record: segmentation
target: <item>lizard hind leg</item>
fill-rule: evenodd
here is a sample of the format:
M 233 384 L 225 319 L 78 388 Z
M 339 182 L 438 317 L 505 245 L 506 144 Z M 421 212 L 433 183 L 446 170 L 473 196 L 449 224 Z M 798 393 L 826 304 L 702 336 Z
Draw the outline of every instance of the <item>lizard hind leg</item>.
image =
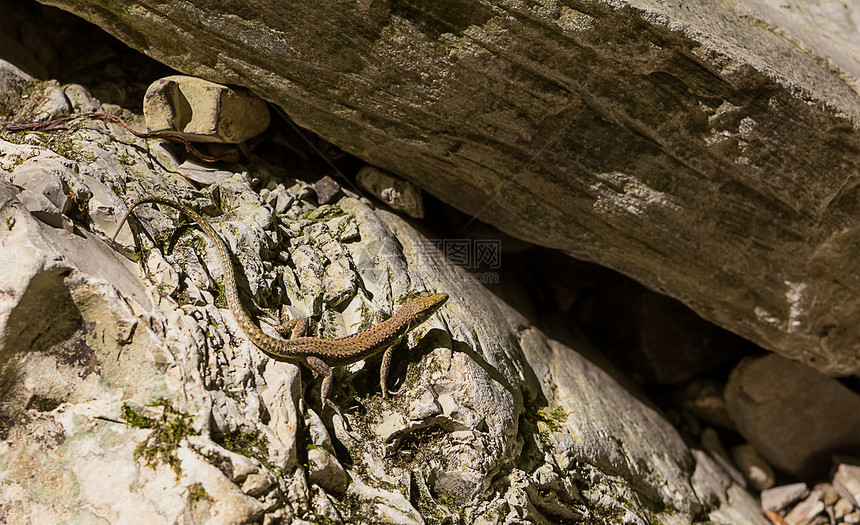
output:
M 307 332 L 308 324 L 308 319 L 303 317 L 292 319 L 284 319 L 286 313 L 282 312 L 281 324 L 275 327 L 276 331 L 283 336 L 289 334 L 289 338 L 292 339 L 303 336 Z
M 324 410 L 326 406 L 330 407 L 344 422 L 348 421 L 344 417 L 339 407 L 328 398 L 333 381 L 333 376 L 332 369 L 320 358 L 313 356 L 304 357 L 304 363 L 323 377 L 321 388 L 321 399 L 322 405 L 321 409 Z

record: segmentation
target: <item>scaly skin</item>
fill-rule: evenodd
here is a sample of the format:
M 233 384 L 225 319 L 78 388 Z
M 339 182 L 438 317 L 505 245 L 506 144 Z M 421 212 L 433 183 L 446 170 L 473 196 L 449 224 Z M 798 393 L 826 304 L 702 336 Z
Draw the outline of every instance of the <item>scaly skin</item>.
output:
M 332 382 L 332 367 L 353 363 L 384 350 L 380 373 L 380 381 L 383 397 L 388 394 L 386 384 L 391 361 L 392 348 L 405 334 L 425 321 L 441 307 L 449 296 L 444 293 L 422 293 L 402 305 L 392 317 L 379 324 L 354 334 L 334 339 L 324 339 L 313 337 L 300 337 L 307 325 L 306 319 L 293 320 L 280 327 L 280 331 L 293 327 L 291 338 L 286 340 L 274 338 L 263 332 L 254 322 L 240 301 L 235 273 L 227 246 L 208 221 L 189 207 L 174 201 L 157 197 L 147 197 L 134 202 L 122 218 L 112 240 L 114 240 L 134 208 L 145 203 L 161 204 L 178 210 L 196 222 L 213 244 L 224 273 L 224 287 L 227 305 L 245 335 L 264 353 L 275 360 L 299 362 L 323 375 L 322 392 L 322 403 L 331 407 L 340 415 L 340 410 L 328 398 Z

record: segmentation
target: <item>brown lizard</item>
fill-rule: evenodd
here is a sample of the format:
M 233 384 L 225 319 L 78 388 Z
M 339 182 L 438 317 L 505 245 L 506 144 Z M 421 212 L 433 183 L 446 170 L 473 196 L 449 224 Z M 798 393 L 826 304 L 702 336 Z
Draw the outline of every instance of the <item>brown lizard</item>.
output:
M 406 302 L 388 319 L 374 326 L 354 334 L 334 339 L 301 336 L 307 328 L 307 318 L 294 319 L 283 324 L 277 329 L 282 332 L 292 329 L 291 338 L 286 340 L 270 337 L 258 327 L 240 301 L 235 275 L 227 245 L 210 224 L 199 214 L 187 206 L 174 201 L 157 197 L 145 197 L 131 204 L 120 221 L 112 240 L 114 240 L 134 208 L 145 203 L 153 203 L 175 208 L 195 221 L 214 245 L 224 273 L 224 286 L 227 305 L 243 332 L 264 354 L 278 361 L 296 361 L 319 373 L 323 378 L 321 393 L 323 407 L 329 406 L 342 417 L 339 408 L 327 398 L 333 382 L 332 367 L 353 363 L 384 350 L 380 373 L 380 385 L 384 398 L 388 393 L 386 385 L 392 357 L 392 347 L 407 333 L 431 317 L 448 299 L 448 294 L 424 292 Z

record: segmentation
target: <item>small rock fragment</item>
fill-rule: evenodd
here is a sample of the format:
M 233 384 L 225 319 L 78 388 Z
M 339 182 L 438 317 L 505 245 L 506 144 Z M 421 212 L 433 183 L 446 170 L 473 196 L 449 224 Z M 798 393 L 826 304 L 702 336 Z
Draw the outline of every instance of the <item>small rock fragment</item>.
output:
M 819 514 L 823 511 L 825 506 L 822 500 L 823 493 L 818 490 L 813 490 L 807 498 L 792 509 L 784 518 L 788 525 L 807 525 Z
M 68 196 L 66 187 L 61 177 L 53 171 L 54 166 L 45 167 L 32 163 L 27 163 L 14 171 L 10 179 L 13 184 L 37 194 L 42 194 L 53 206 L 60 213 L 66 213 L 71 209 L 73 202 Z M 58 165 L 59 170 L 65 168 Z
M 762 509 L 766 511 L 778 512 L 786 509 L 794 503 L 805 497 L 810 493 L 806 483 L 797 483 L 770 488 L 762 491 L 761 496 Z
M 734 463 L 742 473 L 752 489 L 760 491 L 770 488 L 774 483 L 774 474 L 771 468 L 758 454 L 753 446 L 749 444 L 743 444 L 732 448 L 731 453 Z
M 826 506 L 833 506 L 839 498 L 839 495 L 832 485 L 829 483 L 818 483 L 812 488 L 822 491 L 822 499 Z
M 317 200 L 320 205 L 328 203 L 339 193 L 341 189 L 339 184 L 333 179 L 330 176 L 326 175 L 313 184 L 312 186 L 317 196 Z
M 347 474 L 337 459 L 328 451 L 320 447 L 312 447 L 307 450 L 308 466 L 308 477 L 310 481 L 329 491 L 341 493 L 346 490 L 348 482 Z
M 694 380 L 672 395 L 675 402 L 692 413 L 698 418 L 704 421 L 729 430 L 735 430 L 735 426 L 728 414 L 723 395 L 724 385 L 713 380 Z
M 739 486 L 746 488 L 746 481 L 743 475 L 734 467 L 729 459 L 728 455 L 722 445 L 716 431 L 712 428 L 708 427 L 702 432 L 701 439 L 702 448 L 710 454 L 714 461 L 724 469 Z
M 187 160 L 179 166 L 179 172 L 188 179 L 203 186 L 207 186 L 221 182 L 232 177 L 235 173 L 228 171 L 220 170 L 208 167 L 192 161 Z
M 836 473 L 833 478 L 833 485 L 838 494 L 849 501 L 853 506 L 860 506 L 860 466 L 845 464 L 840 464 L 837 469 Z
M 358 185 L 371 193 L 394 209 L 405 213 L 414 218 L 423 218 L 424 214 L 422 194 L 419 189 L 410 183 L 372 166 L 365 166 L 358 172 L 356 180 Z
M 853 511 L 854 506 L 850 502 L 844 498 L 840 498 L 833 506 L 834 518 L 840 520 L 845 516 Z

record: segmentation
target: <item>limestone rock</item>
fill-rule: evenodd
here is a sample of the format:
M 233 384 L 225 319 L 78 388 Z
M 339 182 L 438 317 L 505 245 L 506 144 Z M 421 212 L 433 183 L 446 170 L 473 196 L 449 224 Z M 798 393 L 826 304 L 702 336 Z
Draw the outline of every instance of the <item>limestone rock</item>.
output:
M 767 489 L 773 485 L 775 481 L 773 472 L 770 466 L 762 459 L 751 445 L 747 443 L 732 448 L 731 455 L 735 465 L 744 476 L 751 488 L 756 491 L 761 491 Z
M 860 396 L 839 383 L 806 366 L 776 355 L 745 359 L 732 372 L 725 393 L 727 408 L 739 431 L 771 465 L 799 476 L 821 474 L 827 467 L 830 454 L 842 451 L 856 451 L 860 445 Z
M 414 218 L 424 218 L 423 198 L 420 190 L 412 184 L 372 166 L 364 166 L 356 176 L 356 183 L 361 187 L 369 191 L 375 196 L 387 204 L 393 209 L 403 212 Z
M 805 483 L 800 482 L 767 489 L 762 491 L 761 496 L 762 509 L 767 511 L 778 512 L 786 509 L 794 503 L 805 497 L 809 494 L 809 489 Z
M 784 518 L 788 525 L 807 525 L 819 514 L 824 510 L 825 506 L 822 500 L 823 493 L 819 490 L 813 490 L 808 497 L 793 508 Z
M 242 85 L 280 106 L 299 124 L 371 164 L 391 172 L 509 234 L 609 266 L 682 301 L 704 317 L 774 351 L 831 374 L 860 373 L 860 284 L 854 264 L 860 255 L 856 150 L 860 147 L 860 44 L 856 37 L 857 3 L 836 0 L 781 4 L 759 0 L 741 0 L 728 6 L 708 1 L 598 0 L 582 4 L 530 4 L 513 1 L 445 3 L 331 2 L 302 3 L 256 0 L 233 10 L 212 0 L 178 2 L 146 1 L 41 0 L 91 20 L 130 45 L 176 69 L 217 82 Z M 204 21 L 200 31 L 189 30 L 186 20 Z
M 838 466 L 834 479 L 834 486 L 839 494 L 844 498 L 851 502 L 856 506 L 860 507 L 860 466 L 854 465 L 842 464 Z
M 176 75 L 157 80 L 148 88 L 144 100 L 144 113 L 148 128 L 152 131 L 172 131 L 191 141 L 202 142 L 239 143 L 259 135 L 268 128 L 270 116 L 265 101 L 243 90 L 234 89 L 195 77 Z
M 676 391 L 673 395 L 674 402 L 693 413 L 700 420 L 717 425 L 728 430 L 736 430 L 733 422 L 728 414 L 723 393 L 725 385 L 711 380 L 701 379 L 695 380 Z

